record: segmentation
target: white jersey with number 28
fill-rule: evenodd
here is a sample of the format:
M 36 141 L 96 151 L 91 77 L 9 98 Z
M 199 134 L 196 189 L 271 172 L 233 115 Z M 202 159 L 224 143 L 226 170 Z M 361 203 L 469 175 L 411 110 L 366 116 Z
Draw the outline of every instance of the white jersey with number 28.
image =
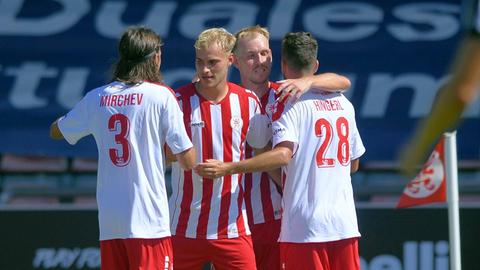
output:
M 311 92 L 307 92 L 295 103 L 280 104 L 274 107 L 272 129 L 274 146 L 285 141 L 293 142 L 296 146 L 292 159 L 284 170 L 287 176 L 284 181 L 282 227 L 279 241 L 300 243 L 311 242 L 325 242 L 360 236 L 358 228 L 353 196 L 350 173 L 350 161 L 360 157 L 365 151 L 356 125 L 353 105 L 340 93 L 327 93 L 319 94 Z

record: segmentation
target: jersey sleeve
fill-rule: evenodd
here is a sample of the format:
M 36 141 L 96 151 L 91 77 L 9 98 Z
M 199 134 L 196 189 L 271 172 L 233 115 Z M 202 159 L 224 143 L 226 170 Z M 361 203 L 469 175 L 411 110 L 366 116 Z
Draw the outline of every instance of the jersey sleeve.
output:
M 80 139 L 90 134 L 91 134 L 90 123 L 90 119 L 88 107 L 88 95 L 80 100 L 74 107 L 71 111 L 69 111 L 66 115 L 59 119 L 58 126 L 63 136 L 68 143 L 72 145 L 76 144 Z
M 182 152 L 194 146 L 193 145 L 186 131 L 185 126 L 183 120 L 183 113 L 180 108 L 177 100 L 173 94 L 169 94 L 166 102 L 162 118 L 162 128 L 166 137 L 166 142 L 172 151 L 173 154 L 177 154 Z
M 247 135 L 246 138 L 247 142 L 250 146 L 254 148 L 261 149 L 265 147 L 271 139 L 272 137 L 271 122 L 268 116 L 261 110 L 260 104 L 257 99 L 254 106 L 253 115 L 249 121 L 249 127 L 247 131 Z
M 295 143 L 295 150 L 298 144 L 299 138 L 299 131 L 297 123 L 299 119 L 296 111 L 290 103 L 285 108 L 282 113 L 277 119 L 272 122 L 272 141 L 273 147 L 282 142 L 289 141 Z

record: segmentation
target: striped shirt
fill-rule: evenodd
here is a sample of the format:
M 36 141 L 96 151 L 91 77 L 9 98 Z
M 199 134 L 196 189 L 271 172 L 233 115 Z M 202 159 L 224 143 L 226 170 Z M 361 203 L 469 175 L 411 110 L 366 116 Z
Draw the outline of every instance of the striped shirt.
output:
M 245 188 L 245 197 L 247 214 L 250 226 L 280 219 L 281 217 L 281 195 L 275 184 L 266 172 L 258 172 L 254 173 L 245 174 L 245 180 L 244 184 Z M 278 84 L 270 82 L 270 90 L 261 97 L 260 96 L 260 101 L 262 108 L 267 108 L 268 104 L 273 104 L 277 97 L 274 90 L 278 89 Z M 247 144 L 247 158 L 252 157 L 253 153 L 252 149 Z
M 172 234 L 189 238 L 204 239 L 217 239 L 234 238 L 250 234 L 245 207 L 243 182 L 243 174 L 230 175 L 212 180 L 203 178 L 189 171 L 183 171 L 175 162 L 172 166 L 172 195 L 169 202 L 170 206 Z M 246 135 L 250 120 L 254 115 L 260 113 L 260 105 L 257 96 L 252 92 L 232 83 L 228 83 L 229 91 L 223 100 L 215 104 L 198 95 L 193 84 L 187 85 L 177 90 L 177 97 L 184 114 L 184 122 L 188 135 L 197 149 L 197 161 L 204 161 L 208 159 L 215 159 L 227 162 L 237 161 L 245 159 Z

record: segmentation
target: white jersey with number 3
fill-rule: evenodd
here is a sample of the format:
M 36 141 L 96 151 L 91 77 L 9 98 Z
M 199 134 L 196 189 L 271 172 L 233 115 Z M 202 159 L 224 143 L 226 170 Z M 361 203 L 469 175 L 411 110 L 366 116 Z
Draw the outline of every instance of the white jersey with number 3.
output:
M 340 93 L 327 93 L 319 94 L 307 92 L 294 104 L 288 103 L 284 106 L 280 104 L 274 108 L 272 125 L 274 146 L 285 141 L 293 142 L 295 146 L 295 151 L 292 159 L 286 167 L 286 178 L 284 183 L 282 227 L 279 241 L 300 243 L 311 242 L 325 242 L 360 236 L 358 228 L 353 196 L 350 173 L 350 162 L 363 154 L 365 150 L 357 129 L 353 105 Z
M 165 170 L 164 145 L 168 144 L 174 154 L 184 151 L 193 146 L 183 125 L 183 115 L 173 92 L 165 86 L 146 82 L 134 85 L 126 85 L 117 81 L 89 92 L 58 124 L 63 135 L 70 144 L 74 144 L 81 138 L 90 134 L 94 136 L 98 149 L 99 167 L 98 165 L 97 198 L 99 213 L 100 240 L 127 238 L 159 238 L 170 236 L 169 215 L 168 203 L 164 177 Z

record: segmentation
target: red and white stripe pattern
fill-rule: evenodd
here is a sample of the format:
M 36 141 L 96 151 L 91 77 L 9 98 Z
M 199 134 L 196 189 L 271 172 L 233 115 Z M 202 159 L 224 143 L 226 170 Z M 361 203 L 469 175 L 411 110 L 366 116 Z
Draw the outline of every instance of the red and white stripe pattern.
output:
M 172 167 L 172 195 L 170 199 L 170 209 L 172 233 L 174 235 L 200 239 L 218 239 L 233 238 L 250 234 L 247 222 L 244 197 L 244 190 L 242 185 L 243 175 L 239 174 L 226 176 L 212 180 L 202 178 L 190 171 L 184 171 L 175 163 Z M 190 84 L 181 88 L 177 92 L 177 97 L 184 114 L 184 121 L 188 134 L 196 148 L 198 161 L 204 161 L 208 159 L 216 159 L 226 162 L 237 161 L 245 159 L 246 135 L 251 117 L 260 112 L 260 104 L 254 93 L 229 82 L 229 92 L 223 100 L 216 104 L 212 103 L 196 93 L 194 85 Z
M 281 219 L 281 195 L 276 185 L 266 172 L 260 172 L 256 173 L 251 173 L 245 174 L 244 187 L 245 185 L 245 197 L 247 214 L 250 225 L 259 224 L 276 220 Z M 260 101 L 262 108 L 267 108 L 268 105 L 274 103 L 278 96 L 275 91 L 279 85 L 270 81 L 270 90 L 261 97 L 260 96 Z M 247 158 L 253 156 L 253 151 L 247 144 L 247 153 L 246 151 Z

